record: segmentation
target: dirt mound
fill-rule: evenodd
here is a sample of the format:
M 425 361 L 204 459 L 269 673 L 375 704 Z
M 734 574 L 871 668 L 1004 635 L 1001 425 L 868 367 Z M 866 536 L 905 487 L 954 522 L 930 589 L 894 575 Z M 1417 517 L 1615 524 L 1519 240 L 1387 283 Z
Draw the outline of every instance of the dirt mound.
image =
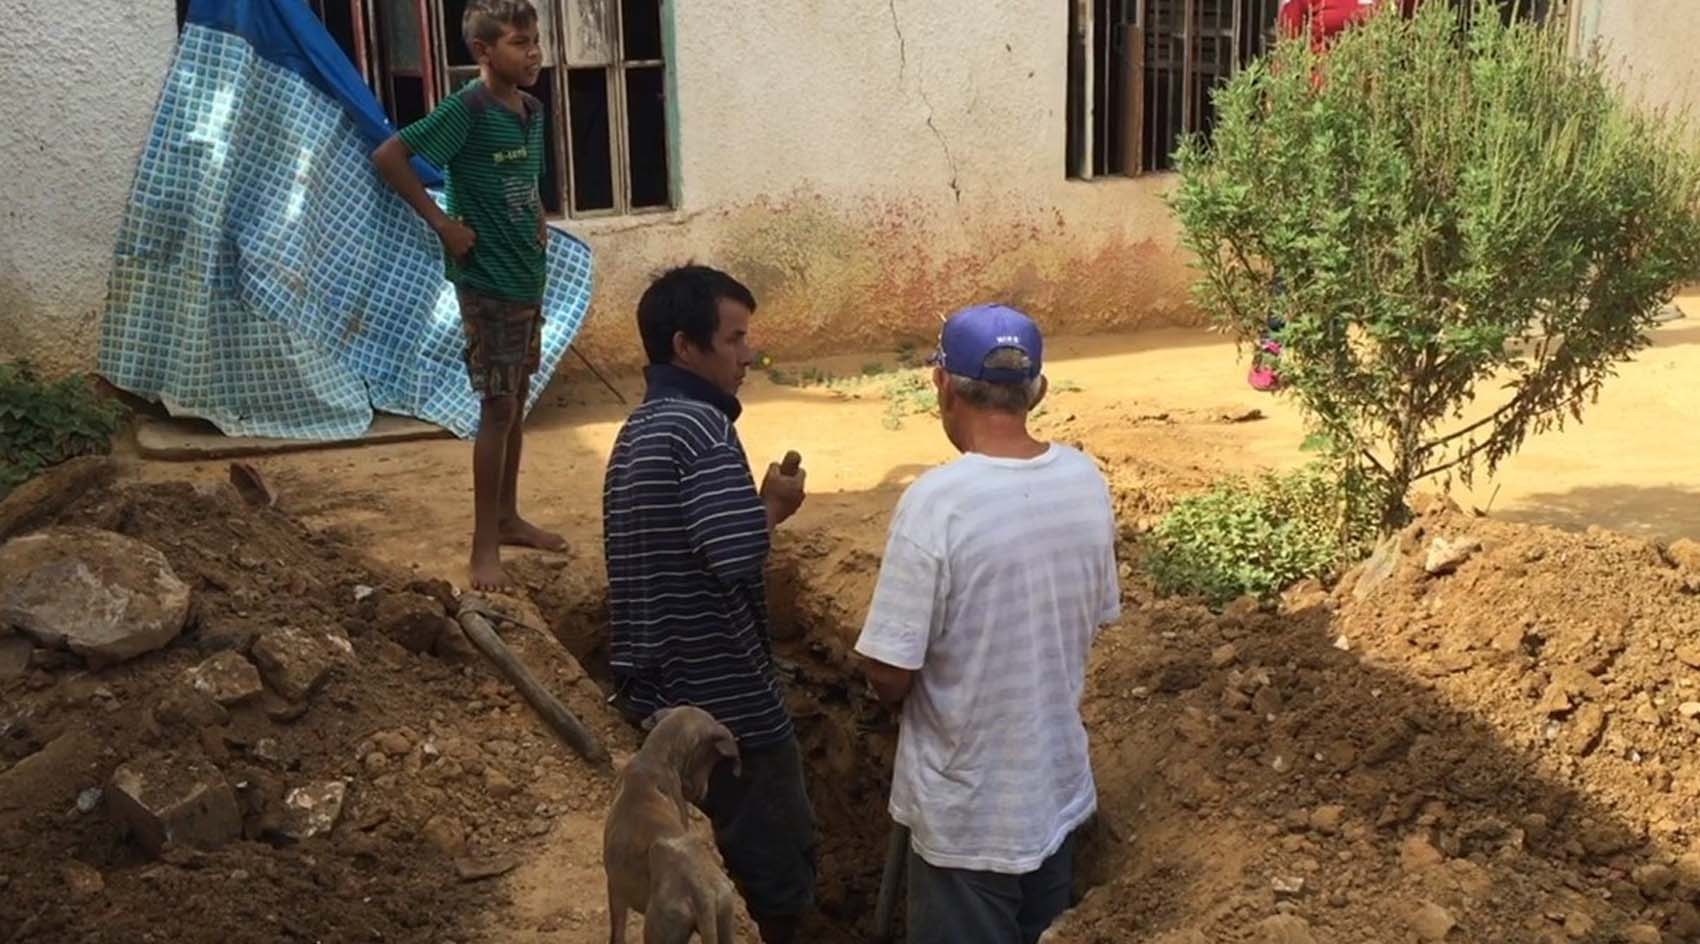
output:
M 1699 574 L 1682 569 L 1651 543 L 1597 532 L 1579 535 L 1471 518 L 1438 504 L 1371 564 L 1348 575 L 1331 595 L 1316 585 L 1297 589 L 1269 612 L 1245 600 L 1220 615 L 1179 602 L 1136 599 L 1125 624 L 1104 636 L 1093 659 L 1086 710 L 1101 799 L 1082 876 L 1092 893 L 1053 933 L 1056 942 L 1117 942 L 1680 941 L 1700 940 L 1700 763 L 1694 761 L 1700 680 Z
M 502 904 L 503 883 L 489 881 L 531 854 L 557 824 L 605 807 L 612 777 L 589 768 L 560 745 L 469 647 L 445 612 L 447 585 L 411 582 L 271 509 L 249 507 L 227 486 L 96 484 L 65 502 L 48 523 L 112 530 L 159 549 L 194 594 L 193 626 L 166 649 L 98 671 L 68 653 L 36 648 L 0 666 L 0 922 L 12 940 L 100 942 L 447 941 L 480 939 Z M 599 691 L 554 640 L 531 630 L 503 624 L 509 644 L 612 749 L 630 751 L 634 738 L 602 707 Z M 179 805 L 161 817 L 201 817 L 196 829 L 161 830 L 164 848 L 154 857 L 135 831 L 139 805 L 115 802 L 113 772 L 122 765 L 146 772 L 119 779 L 164 798 L 207 787 L 206 797 L 234 793 L 241 822 L 224 824 L 201 808 Z

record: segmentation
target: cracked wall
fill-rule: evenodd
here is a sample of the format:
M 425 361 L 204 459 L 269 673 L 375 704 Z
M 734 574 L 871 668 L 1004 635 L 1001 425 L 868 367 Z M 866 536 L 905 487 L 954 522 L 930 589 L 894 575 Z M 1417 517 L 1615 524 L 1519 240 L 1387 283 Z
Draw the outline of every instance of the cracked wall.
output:
M 591 355 L 627 365 L 639 359 L 631 314 L 646 277 L 662 265 L 690 258 L 722 266 L 749 282 L 760 300 L 756 344 L 779 357 L 890 348 L 903 341 L 932 342 L 942 314 L 975 301 L 998 297 L 1026 306 L 1052 331 L 1091 331 L 1190 321 L 1188 262 L 1162 195 L 1173 179 L 1163 176 L 1083 182 L 1064 179 L 1067 4 L 1024 0 L 967 6 L 911 0 L 860 0 L 849 3 L 678 0 L 674 3 L 682 207 L 664 218 L 570 224 L 598 249 L 599 290 L 581 346 Z
M 666 214 L 559 223 L 597 250 L 597 292 L 580 348 L 610 366 L 636 366 L 642 358 L 633 323 L 636 298 L 657 268 L 691 259 L 720 266 L 746 280 L 762 300 L 756 344 L 779 358 L 891 348 L 905 341 L 931 343 L 941 315 L 961 305 L 998 297 L 1027 307 L 1053 332 L 1119 329 L 1189 320 L 1187 261 L 1162 198 L 1166 177 L 1079 182 L 1064 179 L 1067 4 L 1021 0 L 967 6 L 912 0 L 758 2 L 754 0 L 668 0 L 673 25 L 680 208 Z M 9 226 L 0 240 L 0 356 L 29 356 L 56 370 L 92 369 L 100 304 L 120 213 L 169 58 L 174 33 L 169 4 L 138 14 L 119 0 L 92 0 L 73 21 L 22 12 L 26 27 L 8 33 L 7 71 L 30 66 L 10 84 L 35 120 L 0 124 L 0 154 L 15 171 L 4 203 Z M 42 88 L 47 77 L 68 70 L 77 77 L 72 98 Z M 0 0 L 0 8 L 47 9 L 39 0 Z M 61 69 L 40 69 L 42 42 Z M 68 126 L 41 109 L 77 116 Z M 48 148 L 44 127 L 65 143 Z

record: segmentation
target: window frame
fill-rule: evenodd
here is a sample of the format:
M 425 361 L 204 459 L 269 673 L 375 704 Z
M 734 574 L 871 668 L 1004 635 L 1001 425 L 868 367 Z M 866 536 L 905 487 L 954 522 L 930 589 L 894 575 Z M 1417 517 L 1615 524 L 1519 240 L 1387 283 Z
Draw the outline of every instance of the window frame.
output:
M 660 59 L 628 60 L 624 58 L 624 8 L 619 0 L 532 0 L 538 9 L 546 81 L 550 83 L 548 147 L 558 175 L 554 202 L 560 206 L 560 219 L 602 219 L 674 213 L 681 204 L 675 115 L 665 102 L 662 107 L 663 151 L 666 163 L 666 204 L 653 206 L 633 206 L 627 100 L 627 74 L 634 69 L 660 69 L 664 97 L 672 98 L 674 86 L 671 2 L 658 0 Z M 477 66 L 452 64 L 450 52 L 461 41 L 457 24 L 448 24 L 445 0 L 392 0 L 380 10 L 383 0 L 347 0 L 362 9 L 367 37 L 375 52 L 370 69 L 361 68 L 389 114 L 398 122 L 394 71 L 389 31 L 380 19 L 391 9 L 406 8 L 420 25 L 419 71 L 404 74 L 422 82 L 425 109 L 431 110 L 464 81 L 476 74 Z M 613 206 L 579 210 L 575 202 L 579 172 L 574 155 L 569 72 L 582 69 L 602 69 L 605 79 Z

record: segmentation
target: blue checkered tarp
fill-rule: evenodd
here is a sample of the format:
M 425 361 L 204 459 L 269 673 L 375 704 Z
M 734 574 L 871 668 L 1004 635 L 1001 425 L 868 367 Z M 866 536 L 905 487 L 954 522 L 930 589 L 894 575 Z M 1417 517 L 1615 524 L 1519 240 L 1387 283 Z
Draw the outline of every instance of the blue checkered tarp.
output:
M 205 418 L 229 435 L 326 440 L 358 437 L 369 427 L 374 410 L 419 417 L 465 438 L 475 432 L 478 409 L 461 361 L 462 339 L 454 290 L 443 278 L 440 247 L 432 231 L 375 175 L 368 158 L 379 130 L 368 107 L 352 110 L 309 66 L 262 55 L 241 33 L 195 23 L 190 17 L 167 80 L 119 234 L 100 339 L 99 372 L 118 387 L 164 404 L 173 415 Z M 542 362 L 527 408 L 535 403 L 584 319 L 592 287 L 589 247 L 565 233 L 551 231 Z M 275 4 L 304 8 L 298 0 L 270 0 Z

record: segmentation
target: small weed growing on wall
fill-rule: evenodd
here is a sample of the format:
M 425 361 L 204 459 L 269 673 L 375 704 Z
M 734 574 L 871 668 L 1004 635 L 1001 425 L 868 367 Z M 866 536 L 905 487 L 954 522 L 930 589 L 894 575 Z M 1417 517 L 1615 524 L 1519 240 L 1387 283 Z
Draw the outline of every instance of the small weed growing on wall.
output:
M 0 497 L 48 467 L 78 456 L 109 452 L 111 439 L 122 423 L 125 411 L 121 405 L 100 395 L 84 377 L 69 377 L 52 383 L 40 380 L 26 363 L 0 364 Z

